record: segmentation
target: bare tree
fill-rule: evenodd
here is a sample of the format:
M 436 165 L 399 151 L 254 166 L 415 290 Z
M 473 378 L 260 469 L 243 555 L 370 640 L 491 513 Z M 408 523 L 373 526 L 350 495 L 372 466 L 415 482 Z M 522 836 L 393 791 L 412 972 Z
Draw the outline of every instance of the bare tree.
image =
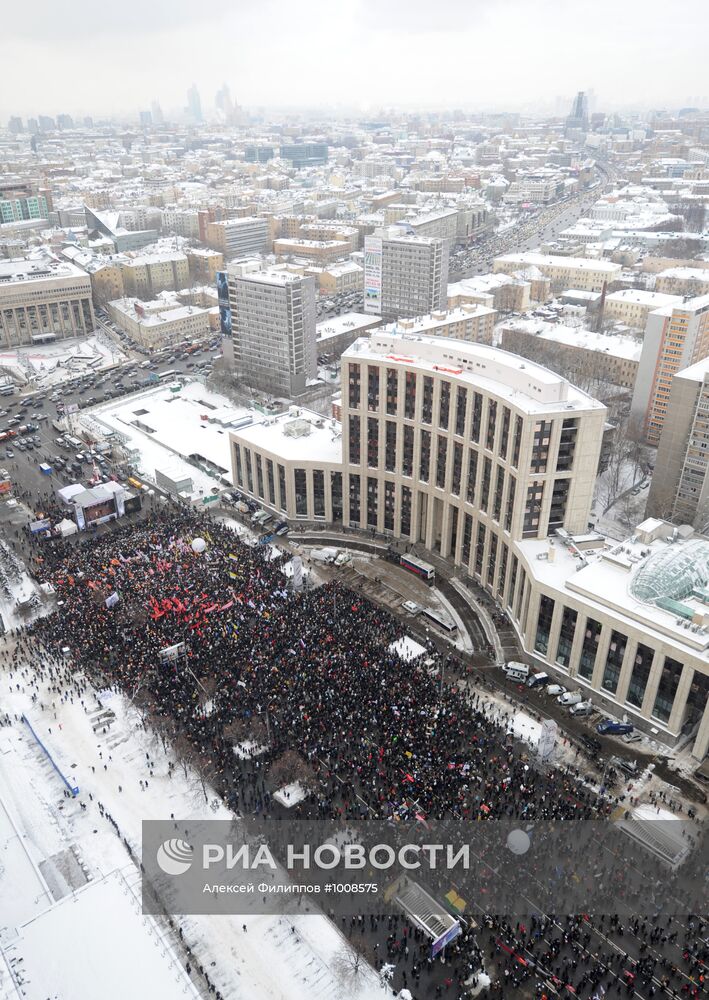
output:
M 273 786 L 278 788 L 287 785 L 298 782 L 305 788 L 312 788 L 315 783 L 314 773 L 310 765 L 296 751 L 286 750 L 281 756 L 274 761 L 269 771 L 269 779 Z
M 357 993 L 369 977 L 369 967 L 365 955 L 348 942 L 344 940 L 341 947 L 332 959 L 332 969 L 339 984 L 345 992 L 344 996 L 351 997 Z

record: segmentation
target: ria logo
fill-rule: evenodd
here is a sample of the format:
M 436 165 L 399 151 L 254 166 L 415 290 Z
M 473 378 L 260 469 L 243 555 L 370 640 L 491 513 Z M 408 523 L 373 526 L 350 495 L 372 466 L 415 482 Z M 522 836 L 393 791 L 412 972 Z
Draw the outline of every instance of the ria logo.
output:
M 170 839 L 163 842 L 158 849 L 156 857 L 158 865 L 165 874 L 173 876 L 181 875 L 187 872 L 193 863 L 193 848 L 186 841 L 179 839 Z

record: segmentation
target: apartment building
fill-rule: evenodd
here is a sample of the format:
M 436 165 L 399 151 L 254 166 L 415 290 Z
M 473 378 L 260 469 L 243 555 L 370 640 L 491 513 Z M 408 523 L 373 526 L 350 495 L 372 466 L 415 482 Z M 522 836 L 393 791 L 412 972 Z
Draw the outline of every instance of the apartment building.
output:
M 465 304 L 455 309 L 435 311 L 425 316 L 401 319 L 382 328 L 389 332 L 407 337 L 426 336 L 444 337 L 452 339 L 491 345 L 497 314 L 495 309 L 476 304 Z
M 645 331 L 637 378 L 630 411 L 649 443 L 658 445 L 668 410 L 673 376 L 709 355 L 709 294 L 684 301 L 679 304 L 664 307 L 649 314 Z
M 661 293 L 694 297 L 709 294 L 709 269 L 705 268 L 679 267 L 673 267 L 660 271 L 655 278 L 655 290 Z
M 186 248 L 185 254 L 187 259 L 190 280 L 196 284 L 216 284 L 216 277 L 218 272 L 224 270 L 224 256 L 221 252 L 199 247 Z
M 208 310 L 190 305 L 186 306 L 176 300 L 172 301 L 162 299 L 155 301 L 144 302 L 133 298 L 124 298 L 108 303 L 107 309 L 110 317 L 115 324 L 129 335 L 137 344 L 150 350 L 155 350 L 185 341 L 193 342 L 204 339 L 210 335 L 210 315 Z
M 659 291 L 648 291 L 636 289 L 623 289 L 606 296 L 604 310 L 604 318 L 614 320 L 640 330 L 645 328 L 649 314 L 659 308 L 675 305 L 682 301 L 682 297 L 674 294 L 665 294 Z
M 493 272 L 504 272 L 508 273 L 532 266 L 536 267 L 551 280 L 552 292 L 558 292 L 571 288 L 587 291 L 602 291 L 604 286 L 618 279 L 622 271 L 622 265 L 608 261 L 587 258 L 546 255 L 533 252 L 519 252 L 496 257 L 493 263 Z
M 120 265 L 122 271 L 124 294 L 147 300 L 153 299 L 159 292 L 167 290 L 179 290 L 188 286 L 190 279 L 187 255 L 179 251 L 173 251 L 133 257 L 122 261 Z
M 21 260 L 0 261 L 0 328 L 2 345 L 7 348 L 54 340 L 89 335 L 94 331 L 95 325 L 90 278 L 82 269 L 68 262 Z
M 445 309 L 447 296 L 448 252 L 445 241 L 432 238 L 402 235 L 400 229 L 395 226 L 380 230 L 374 235 L 365 237 L 364 262 L 364 312 L 381 315 L 385 322 L 405 317 L 424 315 L 433 311 Z
M 308 381 L 317 378 L 316 338 L 315 281 L 313 277 L 296 275 L 282 270 L 252 271 L 242 268 L 241 273 L 231 271 L 227 273 L 228 293 L 232 319 L 233 359 L 235 371 L 248 384 L 276 396 L 294 397 L 306 390 Z
M 273 252 L 278 256 L 293 256 L 319 264 L 328 265 L 347 256 L 350 252 L 349 243 L 337 240 L 313 240 L 297 238 L 282 238 L 273 240 Z
M 172 233 L 188 239 L 199 239 L 199 215 L 197 209 L 185 209 L 173 205 L 164 207 L 162 214 L 162 228 L 164 232 Z
M 265 218 L 253 217 L 245 217 L 216 221 L 211 221 L 206 224 L 206 242 L 213 249 L 223 254 L 224 258 L 231 258 L 245 256 L 252 254 L 266 252 L 268 245 L 268 222 Z

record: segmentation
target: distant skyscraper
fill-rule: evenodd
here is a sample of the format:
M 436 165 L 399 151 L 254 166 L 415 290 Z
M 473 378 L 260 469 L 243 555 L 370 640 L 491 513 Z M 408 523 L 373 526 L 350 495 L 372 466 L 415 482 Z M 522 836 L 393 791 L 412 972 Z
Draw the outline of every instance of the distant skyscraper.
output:
M 151 111 L 141 111 L 139 115 L 140 124 L 141 128 L 148 128 L 152 125 L 153 121 L 153 117 Z
M 194 122 L 202 122 L 203 118 L 200 95 L 194 83 L 187 93 L 187 109 Z
M 39 127 L 38 122 L 36 118 L 30 117 L 27 121 L 27 128 L 30 133 L 35 134 L 39 131 Z
M 156 99 L 151 104 L 151 110 L 152 120 L 155 125 L 163 124 L 164 120 L 163 112 L 159 103 Z
M 228 85 L 225 82 L 215 96 L 215 107 L 223 113 L 228 122 L 233 114 L 234 106 Z
M 56 129 L 56 123 L 53 117 L 43 115 L 39 115 L 38 119 L 39 123 L 39 130 L 43 132 L 52 131 Z
M 585 129 L 588 124 L 588 100 L 585 92 L 581 91 L 577 95 L 573 103 L 571 111 L 566 123 L 568 128 Z
M 61 114 L 57 116 L 57 122 L 58 128 L 62 130 L 67 129 L 74 129 L 74 124 L 72 116 L 65 114 Z
M 11 133 L 18 134 L 24 131 L 24 126 L 21 118 L 14 116 L 10 118 L 8 125 L 8 129 Z

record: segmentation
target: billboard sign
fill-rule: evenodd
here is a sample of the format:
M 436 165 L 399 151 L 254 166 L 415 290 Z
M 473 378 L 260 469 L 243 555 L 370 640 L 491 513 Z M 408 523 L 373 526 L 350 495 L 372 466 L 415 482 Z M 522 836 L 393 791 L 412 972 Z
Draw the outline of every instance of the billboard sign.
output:
M 160 663 L 163 664 L 176 661 L 181 657 L 186 655 L 186 642 L 180 642 L 170 646 L 165 647 L 158 652 L 158 658 Z
M 228 273 L 224 271 L 218 271 L 216 277 L 220 324 L 220 330 L 223 337 L 232 337 L 232 316 L 229 298 L 228 277 Z
M 366 313 L 380 315 L 382 303 L 382 265 L 383 243 L 382 238 L 367 236 L 365 240 L 364 255 L 364 309 Z
M 51 527 L 51 520 L 46 518 L 36 520 L 29 525 L 30 533 L 36 533 L 41 532 L 47 530 Z
M 74 511 L 75 519 L 79 530 L 86 530 L 86 520 L 84 514 L 84 510 L 79 506 L 75 506 Z

